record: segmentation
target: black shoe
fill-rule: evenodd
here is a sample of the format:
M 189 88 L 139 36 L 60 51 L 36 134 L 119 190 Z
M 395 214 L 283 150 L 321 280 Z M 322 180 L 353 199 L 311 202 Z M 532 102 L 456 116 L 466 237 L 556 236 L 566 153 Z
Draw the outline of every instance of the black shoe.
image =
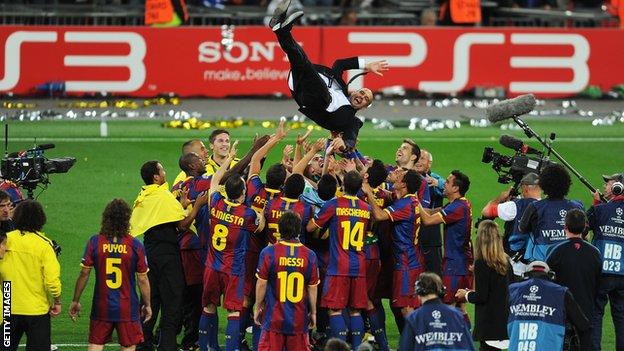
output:
M 288 8 L 290 4 L 290 0 L 282 0 L 277 6 L 274 11 L 273 15 L 269 23 L 269 26 L 274 32 L 282 27 L 282 23 L 286 20 Z

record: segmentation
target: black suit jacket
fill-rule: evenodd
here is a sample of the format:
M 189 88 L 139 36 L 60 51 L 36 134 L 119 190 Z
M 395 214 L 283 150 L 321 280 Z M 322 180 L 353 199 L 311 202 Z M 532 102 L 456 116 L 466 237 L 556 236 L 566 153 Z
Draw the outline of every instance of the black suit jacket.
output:
M 507 326 L 509 310 L 508 291 L 508 286 L 512 281 L 513 269 L 509 263 L 507 275 L 500 275 L 494 269 L 490 268 L 484 260 L 480 259 L 474 261 L 475 291 L 468 294 L 468 301 L 475 304 L 475 323 L 473 331 L 474 340 L 480 341 L 495 340 L 503 340 L 508 339 L 507 332 Z
M 363 124 L 360 119 L 355 116 L 357 110 L 350 105 L 346 105 L 339 108 L 333 112 L 326 111 L 326 106 L 322 108 L 317 106 L 303 106 L 298 102 L 300 107 L 299 111 L 311 119 L 320 126 L 328 130 L 341 133 L 347 147 L 354 148 L 359 130 Z M 345 96 L 349 97 L 347 84 L 342 77 L 344 71 L 359 68 L 359 64 L 357 56 L 349 58 L 336 60 L 331 68 L 320 65 L 315 65 L 315 69 L 321 74 L 327 77 L 331 84 L 338 84 Z

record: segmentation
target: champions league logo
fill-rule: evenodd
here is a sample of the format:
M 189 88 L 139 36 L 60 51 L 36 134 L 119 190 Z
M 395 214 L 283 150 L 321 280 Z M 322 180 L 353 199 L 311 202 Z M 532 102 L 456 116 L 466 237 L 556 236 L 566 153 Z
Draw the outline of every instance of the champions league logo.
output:
M 438 328 L 440 329 L 445 327 L 446 325 L 446 323 L 442 322 L 440 319 L 442 316 L 441 312 L 437 310 L 434 310 L 431 315 L 434 319 L 434 321 L 429 323 L 430 326 L 434 328 Z
M 561 218 L 560 220 L 556 222 L 558 224 L 562 226 L 562 228 L 565 224 L 565 217 L 567 213 L 568 212 L 564 209 L 561 209 L 559 212 L 559 214 Z
M 441 319 L 441 314 L 438 310 L 434 310 L 432 313 L 432 317 L 437 321 L 435 322 L 439 322 L 440 317 Z
M 617 217 L 611 217 L 611 221 L 612 221 L 620 226 L 623 224 L 624 224 L 624 220 L 622 217 L 624 214 L 624 209 L 621 207 L 617 207 L 615 211 L 615 213 Z
M 524 295 L 523 297 L 529 301 L 539 301 L 541 298 L 541 296 L 537 295 L 539 288 L 537 285 L 531 285 L 529 289 L 530 294 L 528 295 Z

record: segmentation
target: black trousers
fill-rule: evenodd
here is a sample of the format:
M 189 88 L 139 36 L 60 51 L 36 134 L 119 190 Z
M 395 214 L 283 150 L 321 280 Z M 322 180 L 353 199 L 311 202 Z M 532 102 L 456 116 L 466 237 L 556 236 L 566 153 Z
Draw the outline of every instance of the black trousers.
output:
M 151 293 L 151 303 L 153 310 L 153 316 L 147 323 L 143 324 L 144 342 L 139 349 L 151 349 L 153 344 L 158 344 L 158 350 L 169 351 L 173 351 L 177 350 L 177 345 L 176 336 L 181 327 L 185 284 L 180 255 L 176 254 L 159 255 L 152 257 L 148 253 L 148 264 L 149 268 L 148 277 L 150 283 Z M 154 329 L 157 319 L 159 308 L 161 314 L 159 328 L 160 328 L 159 337 L 154 343 Z
M 326 84 L 320 76 L 300 45 L 295 41 L 289 29 L 285 29 L 276 31 L 276 35 L 282 49 L 287 54 L 291 67 L 291 72 L 293 80 L 293 97 L 300 107 L 305 107 L 313 109 L 325 110 L 331 101 L 331 97 Z
M 26 351 L 50 351 L 51 345 L 51 331 L 50 314 L 45 314 L 43 315 L 34 316 L 26 315 L 12 315 L 6 320 L 10 328 L 10 343 L 8 347 L 4 346 L 4 342 L 0 343 L 0 350 L 7 350 L 12 351 L 17 350 L 23 335 L 26 334 Z
M 442 275 L 442 250 L 441 246 L 422 246 L 422 252 L 424 257 L 425 263 L 425 269 L 426 271 L 435 273 L 441 277 Z
M 197 344 L 199 335 L 199 322 L 203 308 L 202 303 L 203 284 L 196 284 L 194 285 L 187 285 L 184 293 L 183 320 L 184 334 L 181 343 L 182 347 L 187 348 Z

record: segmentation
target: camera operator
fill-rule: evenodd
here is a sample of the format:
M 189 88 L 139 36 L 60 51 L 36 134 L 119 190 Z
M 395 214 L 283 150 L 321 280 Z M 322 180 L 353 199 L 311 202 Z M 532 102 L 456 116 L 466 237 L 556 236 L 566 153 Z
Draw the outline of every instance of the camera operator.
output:
M 599 251 L 593 246 L 582 239 L 582 234 L 586 231 L 587 221 L 584 211 L 577 209 L 572 209 L 567 212 L 565 219 L 565 231 L 567 239 L 549 249 L 546 262 L 556 273 L 555 282 L 568 288 L 575 298 L 588 320 L 592 320 L 594 313 L 594 308 L 600 277 L 602 262 Z M 589 348 L 590 330 L 584 335 L 580 335 L 582 339 L 586 341 L 586 346 L 584 350 Z
M 5 234 L 15 229 L 12 219 L 13 210 L 13 206 L 11 198 L 9 194 L 3 190 L 0 190 L 0 232 Z
M 535 261 L 528 265 L 524 281 L 509 285 L 509 301 L 510 311 L 508 323 L 509 351 L 534 350 L 570 350 L 563 347 L 566 342 L 566 321 L 570 322 L 581 334 L 589 329 L 589 322 L 569 290 L 565 287 L 552 282 L 554 274 L 546 263 L 541 261 Z M 587 350 L 587 341 L 581 339 L 582 350 Z
M 604 181 L 604 194 L 603 196 L 606 201 L 608 201 L 615 196 L 613 193 L 613 185 L 618 182 L 623 182 L 619 179 L 624 175 L 620 173 L 616 173 L 612 175 L 603 175 L 602 177 Z M 596 191 L 592 193 L 593 201 L 593 206 L 605 202 L 600 198 L 600 194 L 597 189 Z
M 602 331 L 602 325 L 605 305 L 610 302 L 611 312 L 615 330 L 616 350 L 624 350 L 624 260 L 622 253 L 624 242 L 624 174 L 616 174 L 612 176 L 603 176 L 605 183 L 605 194 L 610 201 L 592 206 L 587 213 L 589 229 L 593 231 L 593 243 L 600 252 L 602 264 L 602 270 L 596 299 L 595 310 L 592 322 L 592 350 L 600 350 Z
M 520 198 L 513 198 L 511 194 L 513 188 L 501 192 L 500 195 L 488 202 L 481 212 L 484 217 L 492 219 L 497 217 L 505 221 L 504 229 L 503 246 L 505 252 L 517 262 L 523 256 L 528 234 L 520 232 L 518 225 L 524 211 L 529 204 L 541 199 L 542 191 L 538 183 L 538 175 L 534 173 L 528 173 L 520 180 Z M 516 272 L 517 275 L 521 275 L 525 271 L 523 266 L 520 273 Z M 520 261 L 519 265 L 524 266 Z
M 8 350 L 17 350 L 22 336 L 26 332 L 27 339 L 26 350 L 51 350 L 51 327 L 50 316 L 55 317 L 61 313 L 61 293 L 60 266 L 57 259 L 53 242 L 40 231 L 47 220 L 41 204 L 32 200 L 24 200 L 18 204 L 15 210 L 13 219 L 16 230 L 7 233 L 7 251 L 5 256 L 0 262 L 0 276 L 3 282 L 11 282 L 11 314 L 5 322 L 4 327 L 10 327 L 10 339 L 8 343 Z M 52 306 L 48 298 L 51 294 L 53 298 Z
M 529 233 L 524 257 L 528 262 L 545 260 L 546 255 L 548 248 L 566 239 L 564 228 L 565 222 L 565 215 L 570 209 L 577 208 L 583 210 L 583 206 L 580 202 L 566 199 L 565 197 L 569 191 L 571 183 L 571 179 L 569 173 L 562 165 L 556 164 L 550 164 L 543 168 L 539 176 L 539 184 L 547 197 L 543 199 L 528 204 L 521 218 L 518 228 L 523 233 Z

